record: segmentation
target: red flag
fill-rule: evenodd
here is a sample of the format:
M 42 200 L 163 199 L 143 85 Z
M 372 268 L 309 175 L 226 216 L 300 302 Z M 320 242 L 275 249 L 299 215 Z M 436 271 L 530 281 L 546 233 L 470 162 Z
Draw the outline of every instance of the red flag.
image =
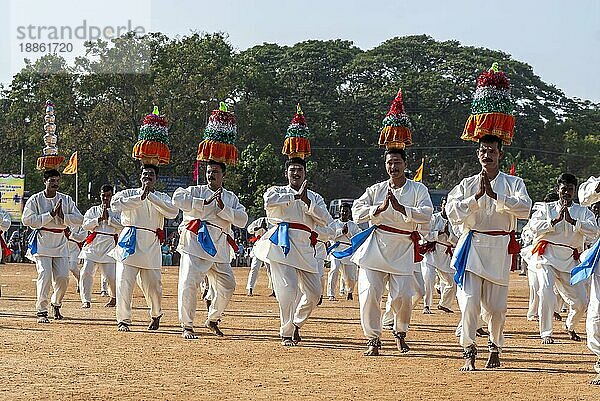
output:
M 514 176 L 515 174 L 515 167 L 514 163 L 512 163 L 510 169 L 509 174 Z
M 193 178 L 195 182 L 198 182 L 199 176 L 199 165 L 200 161 L 196 160 L 198 161 L 195 162 L 193 174 Z

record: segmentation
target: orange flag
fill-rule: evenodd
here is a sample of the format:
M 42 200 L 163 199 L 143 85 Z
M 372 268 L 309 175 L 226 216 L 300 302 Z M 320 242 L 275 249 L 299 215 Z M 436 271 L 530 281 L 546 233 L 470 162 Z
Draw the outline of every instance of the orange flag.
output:
M 76 150 L 71 156 L 69 160 L 68 164 L 63 171 L 63 174 L 76 174 L 78 169 L 78 153 Z
M 421 164 L 417 170 L 413 180 L 417 182 L 422 182 L 424 166 L 424 158 L 422 158 L 422 160 Z

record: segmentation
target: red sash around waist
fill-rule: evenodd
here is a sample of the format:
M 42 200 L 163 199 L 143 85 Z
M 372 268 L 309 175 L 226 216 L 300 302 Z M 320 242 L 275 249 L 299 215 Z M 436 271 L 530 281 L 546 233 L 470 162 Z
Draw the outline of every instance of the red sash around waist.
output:
M 165 233 L 163 229 L 159 228 L 158 228 L 154 230 L 147 228 L 132 226 L 126 226 L 128 227 L 132 227 L 136 229 L 137 230 L 142 230 L 151 232 L 155 234 L 159 240 L 160 243 L 163 243 L 165 239 Z
M 574 247 L 568 245 L 556 243 L 545 240 L 539 240 L 536 244 L 532 250 L 532 254 L 544 255 L 547 245 L 549 244 L 562 247 L 568 248 L 573 251 L 572 256 L 575 261 L 580 260 L 580 253 L 578 249 Z
M 422 256 L 419 251 L 420 245 L 419 247 L 419 242 L 421 238 L 420 234 L 416 231 L 409 231 L 398 229 L 385 225 L 377 225 L 378 229 L 392 233 L 401 234 L 409 236 L 413 244 L 414 258 L 414 263 L 419 262 L 423 260 L 423 256 Z
M 317 242 L 318 234 L 310 229 L 311 228 L 303 224 L 299 223 L 289 222 L 291 223 L 287 223 L 289 228 L 293 229 L 302 230 L 307 232 L 310 233 L 310 242 L 311 246 L 315 246 Z
M 186 229 L 192 232 L 197 235 L 201 224 L 203 220 L 197 219 L 192 220 L 187 224 Z M 223 233 L 226 237 L 227 242 L 231 246 L 235 253 L 239 252 L 239 247 L 234 238 L 230 235 L 223 231 Z M 211 226 L 218 228 L 222 230 L 220 227 L 207 221 L 204 221 L 205 224 Z
M 118 241 L 118 234 L 112 234 L 101 232 L 92 232 L 86 237 L 85 242 L 88 246 L 89 245 L 94 241 L 98 234 L 99 235 L 112 236 L 116 245 Z
M 437 241 L 429 241 L 424 244 L 420 245 L 420 249 L 419 250 L 421 254 L 426 254 L 426 253 L 435 251 L 437 244 L 439 244 L 445 247 L 446 247 L 445 254 L 449 255 L 451 258 L 453 255 L 452 245 L 445 244 Z

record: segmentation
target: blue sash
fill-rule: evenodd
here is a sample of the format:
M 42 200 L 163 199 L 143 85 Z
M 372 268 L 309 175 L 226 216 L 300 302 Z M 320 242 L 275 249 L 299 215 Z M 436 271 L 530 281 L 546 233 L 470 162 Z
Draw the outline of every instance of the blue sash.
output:
M 570 283 L 574 285 L 591 277 L 598 265 L 600 261 L 600 238 L 595 243 L 590 250 L 586 251 L 586 257 L 576 266 L 572 269 Z
M 28 239 L 28 248 L 30 252 L 31 255 L 34 255 L 38 253 L 38 234 L 40 230 L 39 229 L 35 229 L 29 234 Z
M 123 261 L 128 257 L 134 254 L 136 250 L 136 227 L 129 226 L 121 235 L 117 244 L 120 247 L 124 250 L 123 255 L 121 259 Z
M 332 253 L 335 258 L 340 259 L 352 255 L 366 240 L 377 227 L 375 224 L 367 229 L 360 232 L 356 234 L 350 239 L 351 243 L 350 247 L 342 251 L 336 251 Z
M 468 257 L 469 252 L 471 245 L 473 235 L 473 231 L 469 231 L 465 239 L 460 246 L 457 246 L 455 253 L 455 262 L 454 266 L 456 270 L 454 277 L 454 281 L 456 282 L 458 286 L 462 288 Z
M 270 241 L 275 245 L 281 247 L 285 256 L 287 256 L 290 250 L 289 229 L 289 224 L 285 222 L 279 223 L 277 228 L 269 238 Z
M 206 223 L 205 221 L 201 221 L 198 229 L 197 236 L 197 240 L 198 242 L 206 253 L 213 257 L 217 254 L 217 250 L 211 237 Z

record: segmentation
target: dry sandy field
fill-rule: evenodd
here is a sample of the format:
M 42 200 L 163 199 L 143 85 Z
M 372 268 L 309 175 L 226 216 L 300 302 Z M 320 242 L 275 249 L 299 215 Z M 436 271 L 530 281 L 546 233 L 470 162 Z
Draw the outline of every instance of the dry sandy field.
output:
M 261 271 L 254 298 L 245 296 L 246 268 L 236 268 L 237 288 L 221 324 L 225 337 L 217 338 L 201 327 L 206 316 L 205 304 L 199 302 L 196 324 L 199 340 L 182 340 L 177 318 L 177 267 L 163 268 L 163 301 L 164 315 L 158 332 L 147 332 L 149 319 L 140 289 L 134 293 L 134 324 L 130 333 L 117 332 L 113 308 L 103 308 L 106 299 L 95 293 L 91 309 L 81 309 L 73 277 L 62 310 L 65 319 L 45 325 L 37 324 L 34 314 L 36 273 L 33 265 L 9 264 L 0 266 L 0 333 L 2 345 L 0 399 L 15 400 L 224 400 L 237 399 L 260 400 L 366 400 L 441 400 L 600 400 L 600 388 L 587 384 L 594 375 L 592 367 L 595 359 L 583 343 L 569 341 L 560 323 L 556 322 L 556 344 L 541 346 L 536 323 L 525 320 L 528 292 L 526 278 L 512 274 L 505 345 L 501 368 L 489 371 L 483 368 L 487 355 L 486 339 L 481 338 L 476 372 L 458 372 L 463 356 L 454 333 L 460 313 L 423 315 L 419 305 L 414 311 L 408 338 L 411 351 L 403 355 L 396 349 L 391 333 L 384 331 L 382 355 L 378 357 L 363 357 L 365 343 L 360 326 L 358 300 L 324 301 L 302 329 L 302 341 L 297 347 L 283 348 L 278 340 L 278 309 L 275 299 L 269 298 L 265 273 Z M 94 288 L 100 288 L 97 274 Z M 578 328 L 584 334 L 584 321 Z

